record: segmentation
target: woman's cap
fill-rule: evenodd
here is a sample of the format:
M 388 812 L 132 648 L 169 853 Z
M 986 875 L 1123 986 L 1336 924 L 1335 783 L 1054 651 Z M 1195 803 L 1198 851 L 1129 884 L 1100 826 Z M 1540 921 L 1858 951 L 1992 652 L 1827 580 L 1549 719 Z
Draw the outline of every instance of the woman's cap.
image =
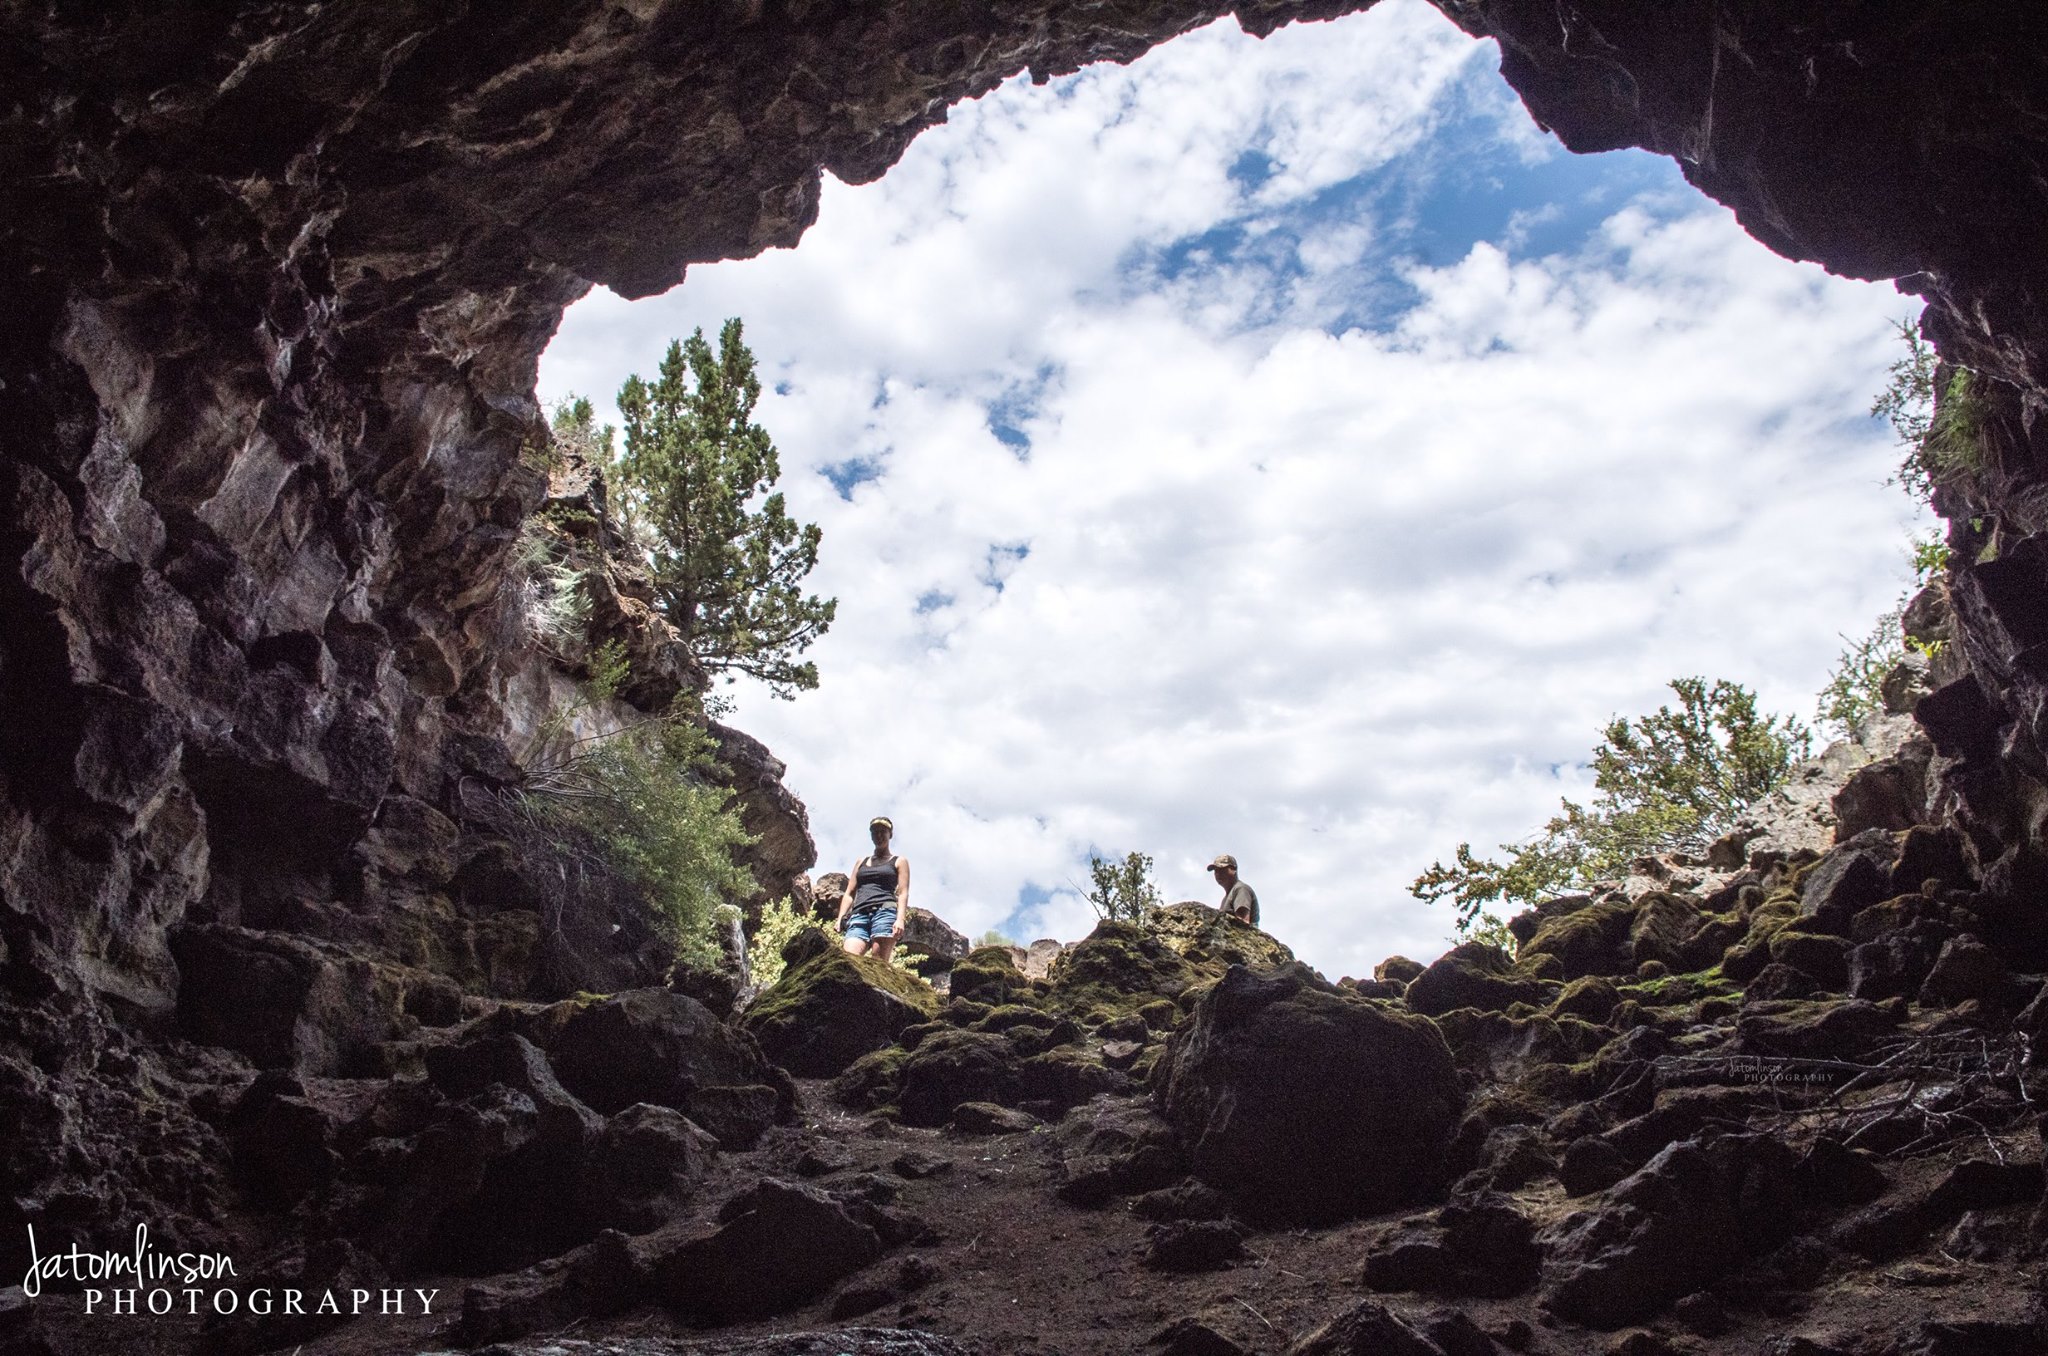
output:
M 887 817 L 878 816 L 870 821 L 870 829 L 879 826 L 890 829 L 893 833 L 893 822 Z

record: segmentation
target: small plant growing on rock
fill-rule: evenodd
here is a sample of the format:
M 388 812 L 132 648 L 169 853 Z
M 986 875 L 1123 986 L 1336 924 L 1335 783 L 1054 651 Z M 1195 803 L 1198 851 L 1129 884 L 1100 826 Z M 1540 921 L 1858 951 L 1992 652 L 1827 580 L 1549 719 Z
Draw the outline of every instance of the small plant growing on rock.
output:
M 1819 696 L 1816 722 L 1821 728 L 1846 735 L 1884 709 L 1882 686 L 1884 677 L 1905 657 L 1906 649 L 1902 628 L 1903 606 L 1896 606 L 1881 614 L 1870 633 L 1858 641 L 1843 637 L 1847 643 Z
M 764 905 L 759 923 L 748 946 L 748 966 L 750 980 L 760 991 L 772 987 L 785 970 L 782 949 L 799 934 L 812 928 L 822 933 L 827 931 L 808 912 L 797 909 L 788 896 Z
M 1133 851 L 1119 864 L 1091 854 L 1090 869 L 1093 885 L 1085 896 L 1103 920 L 1144 924 L 1150 911 L 1162 903 L 1161 896 L 1150 878 L 1153 862 L 1149 855 Z
M 1473 941 L 1498 948 L 1511 956 L 1516 953 L 1519 943 L 1502 918 L 1490 911 L 1481 910 L 1460 917 L 1455 928 L 1458 942 Z
M 1883 684 L 1885 678 L 1911 651 L 1932 658 L 1941 650 L 1941 641 L 1922 646 L 1903 634 L 1903 619 L 1910 597 L 1902 595 L 1896 604 L 1878 618 L 1870 633 L 1858 641 L 1843 636 L 1846 645 L 1819 696 L 1816 724 L 1823 729 L 1845 736 L 1853 734 L 1858 726 L 1884 709 Z M 1950 552 L 1938 536 L 1912 540 L 1909 552 L 1915 575 L 1914 588 L 1923 587 L 1949 566 Z
M 539 523 L 528 519 L 515 543 L 512 559 L 512 578 L 518 593 L 520 609 L 531 636 L 559 652 L 581 638 L 589 620 L 589 603 L 582 590 L 584 572 L 556 558 L 554 541 Z
M 630 673 L 630 662 L 623 641 L 615 639 L 596 647 L 590 654 L 586 664 L 588 676 L 579 686 L 577 699 L 553 707 L 536 729 L 530 756 L 542 760 L 565 751 L 560 748 L 580 715 L 598 709 L 614 698 Z M 569 740 L 566 751 L 573 753 L 579 742 Z
M 1981 437 L 1986 411 L 1978 376 L 1965 368 L 1951 368 L 1944 381 L 1941 362 L 1911 321 L 1895 321 L 1899 336 L 1908 346 L 1908 354 L 1892 363 L 1886 388 L 1874 399 L 1870 414 L 1888 419 L 1907 452 L 1894 479 L 1923 503 L 1930 502 L 1938 483 L 1978 469 L 1981 463 Z

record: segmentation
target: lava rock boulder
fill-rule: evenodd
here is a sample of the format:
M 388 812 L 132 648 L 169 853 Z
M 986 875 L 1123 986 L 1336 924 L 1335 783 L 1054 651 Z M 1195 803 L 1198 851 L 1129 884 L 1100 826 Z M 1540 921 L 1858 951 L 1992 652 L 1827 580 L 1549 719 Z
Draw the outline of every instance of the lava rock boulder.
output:
M 1426 968 L 1406 986 L 1405 1001 L 1415 1011 L 1434 1016 L 1460 1008 L 1471 1008 L 1483 1011 L 1503 1011 L 1516 1002 L 1543 1005 L 1556 997 L 1560 987 L 1515 972 L 1512 959 L 1500 948 L 1476 941 L 1460 944 Z
M 758 1044 L 744 1032 L 718 1020 L 711 1010 L 688 996 L 660 988 L 626 992 L 595 1003 L 565 1003 L 566 1013 L 545 1049 L 562 1085 L 596 1111 L 611 1116 L 641 1102 L 674 1108 L 717 1136 L 727 1147 L 746 1147 L 787 1110 L 794 1098 L 785 1078 L 767 1062 Z
M 743 1023 L 772 1061 L 799 1077 L 834 1077 L 863 1056 L 890 1045 L 904 1028 L 933 1019 L 939 1009 L 938 997 L 929 985 L 881 961 L 830 948 L 793 966 L 749 1008 Z
M 1416 1201 L 1438 1190 L 1445 1176 L 1445 1149 L 1460 1119 L 1464 1100 L 1450 1050 L 1432 1022 L 1348 994 L 1297 962 L 1262 975 L 1234 965 L 1196 1004 L 1190 1021 L 1171 1038 L 1154 1074 L 1157 1098 L 1197 1177 L 1234 1196 L 1248 1218 L 1317 1224 Z

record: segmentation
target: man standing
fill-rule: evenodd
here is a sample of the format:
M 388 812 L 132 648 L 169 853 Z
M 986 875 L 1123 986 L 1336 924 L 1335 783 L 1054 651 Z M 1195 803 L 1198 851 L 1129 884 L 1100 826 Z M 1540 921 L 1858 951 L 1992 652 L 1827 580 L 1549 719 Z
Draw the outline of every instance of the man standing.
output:
M 1239 879 L 1236 860 L 1233 855 L 1223 854 L 1216 857 L 1208 867 L 1225 891 L 1223 900 L 1219 907 L 1223 912 L 1231 914 L 1255 928 L 1259 926 L 1259 906 L 1256 894 L 1249 885 Z

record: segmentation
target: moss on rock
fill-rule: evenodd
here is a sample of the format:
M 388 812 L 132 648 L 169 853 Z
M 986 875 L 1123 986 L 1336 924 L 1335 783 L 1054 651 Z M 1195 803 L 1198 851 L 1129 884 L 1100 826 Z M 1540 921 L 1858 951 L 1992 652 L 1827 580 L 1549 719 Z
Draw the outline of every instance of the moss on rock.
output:
M 1634 906 L 1617 899 L 1590 904 L 1545 920 L 1521 951 L 1525 958 L 1538 954 L 1555 956 L 1561 968 L 1560 978 L 1569 980 L 1591 975 L 1611 975 L 1632 969 L 1627 939 L 1636 914 Z
M 833 1080 L 830 1090 L 833 1098 L 841 1104 L 857 1110 L 876 1110 L 893 1109 L 903 1063 L 909 1058 L 910 1051 L 893 1046 L 864 1055 Z
M 1154 909 L 1145 920 L 1149 934 L 1187 960 L 1212 981 L 1231 965 L 1240 964 L 1258 970 L 1285 964 L 1295 959 L 1291 950 L 1269 934 L 1215 908 L 1191 900 Z
M 1180 953 L 1139 924 L 1105 921 L 1084 939 L 1066 950 L 1051 968 L 1048 1003 L 1064 1012 L 1083 1014 L 1095 1025 L 1111 1021 L 1157 999 L 1179 997 L 1198 977 L 1197 971 Z
M 1671 1007 L 1692 1004 L 1709 997 L 1740 998 L 1741 988 L 1719 965 L 1683 974 L 1669 974 L 1619 986 L 1616 991 L 1620 997 L 1646 1007 Z
M 1717 964 L 1726 951 L 1746 934 L 1748 925 L 1746 916 L 1736 911 L 1706 916 L 1687 940 L 1679 956 L 1681 970 L 1694 971 Z
M 1696 899 L 1690 896 L 1659 891 L 1646 894 L 1637 901 L 1635 916 L 1630 925 L 1628 939 L 1630 958 L 1638 964 L 1652 960 L 1678 967 L 1687 941 L 1705 917 Z
M 1553 1017 L 1574 1016 L 1597 1022 L 1606 1022 L 1620 998 L 1615 985 L 1605 976 L 1584 976 L 1570 982 L 1560 993 L 1550 1009 Z
M 893 1047 L 862 1058 L 832 1083 L 832 1095 L 843 1104 L 860 1110 L 894 1107 L 905 1124 L 936 1127 L 945 1124 L 956 1107 L 965 1102 L 990 1102 L 1009 1106 L 1015 1101 L 1019 1058 L 1004 1035 L 947 1028 L 927 1035 L 913 1051 Z
M 1419 1200 L 1444 1182 L 1444 1147 L 1463 1112 L 1463 1091 L 1444 1035 L 1429 1020 L 1342 992 L 1297 963 L 1263 975 L 1235 966 L 1200 1000 L 1195 1019 L 1172 1037 L 1150 1079 L 1197 1176 L 1236 1197 L 1242 1209 L 1279 1221 L 1318 1223 Z
M 1420 975 L 1425 968 L 1421 963 L 1403 955 L 1396 954 L 1385 959 L 1375 966 L 1372 973 L 1373 978 L 1378 981 L 1405 984 Z
M 831 1077 L 842 1072 L 863 1055 L 891 1044 L 904 1029 L 936 1017 L 940 1002 L 929 985 L 883 962 L 836 949 L 817 954 L 786 971 L 779 981 L 748 1008 L 743 1023 L 773 1061 L 798 1076 Z
M 1007 1004 L 989 1010 L 986 1014 L 970 1024 L 970 1029 L 981 1031 L 1006 1032 L 1019 1026 L 1053 1027 L 1059 1019 L 1055 1015 L 1025 1004 Z
M 939 1019 L 957 1026 L 970 1026 L 988 1016 L 993 1010 L 992 1005 L 962 998 L 954 994 L 940 1010 Z
M 1069 1018 L 1061 1018 L 1050 1027 L 1016 1026 L 1004 1033 L 1012 1048 L 1022 1057 L 1034 1056 L 1054 1048 L 1083 1041 L 1084 1033 L 1079 1023 Z
M 1554 983 L 1517 974 L 1512 959 L 1502 949 L 1479 942 L 1461 943 L 1434 962 L 1407 985 L 1404 998 L 1411 1010 L 1428 1015 L 1439 1015 L 1461 1007 L 1501 1012 L 1514 1003 L 1546 1004 L 1555 990 Z
M 1067 1044 L 1042 1052 L 1022 1061 L 1017 1070 L 1017 1088 L 1019 1099 L 1050 1104 L 1061 1112 L 1082 1104 L 1098 1093 L 1124 1093 L 1132 1090 L 1133 1084 L 1126 1075 L 1110 1068 L 1095 1054 L 1077 1045 Z
M 1720 962 L 1723 972 L 1739 983 L 1749 983 L 1770 961 L 1769 945 L 1772 937 L 1799 916 L 1799 900 L 1788 891 L 1778 891 L 1750 912 L 1744 937 L 1726 950 Z
M 1149 1029 L 1156 1032 L 1168 1032 L 1177 1027 L 1183 1016 L 1182 1009 L 1170 999 L 1155 999 L 1139 1006 L 1136 1010 L 1137 1015 L 1144 1021 Z
M 1010 950 L 1007 946 L 985 946 L 975 948 L 952 969 L 949 994 L 955 999 L 1001 1006 L 1033 993 L 1031 983 L 1016 965 Z
M 1768 949 L 1772 961 L 1790 966 L 1809 976 L 1824 989 L 1839 992 L 1847 988 L 1848 976 L 1848 952 L 1850 943 L 1844 938 L 1788 925 L 1770 938 Z

